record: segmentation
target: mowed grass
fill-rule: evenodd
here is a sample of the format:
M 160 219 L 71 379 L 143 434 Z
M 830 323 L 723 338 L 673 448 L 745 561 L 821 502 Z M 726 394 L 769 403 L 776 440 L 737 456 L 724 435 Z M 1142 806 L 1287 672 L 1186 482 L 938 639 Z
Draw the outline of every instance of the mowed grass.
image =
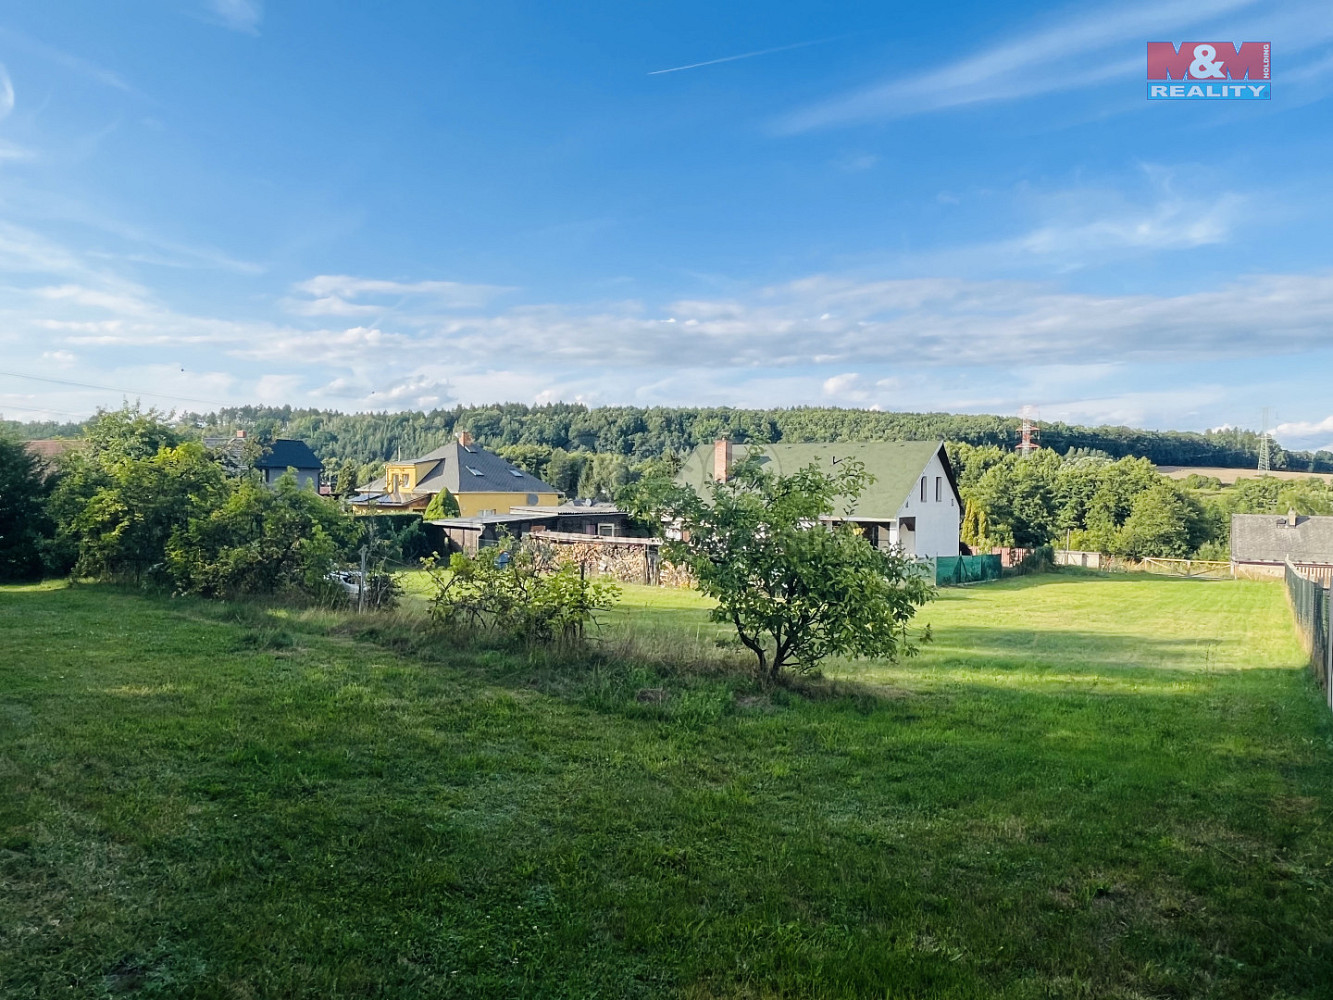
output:
M 798 691 L 759 692 L 743 678 L 706 671 L 678 674 L 634 664 L 559 665 L 435 645 L 413 654 L 328 616 L 148 598 L 107 588 L 0 588 L 0 997 L 53 997 L 1324 997 L 1333 978 L 1333 722 L 1308 676 L 1279 584 L 1058 575 L 947 592 L 923 613 L 936 640 L 906 664 L 831 664 L 829 679 Z M 719 633 L 695 594 L 630 588 L 607 633 L 709 644 Z

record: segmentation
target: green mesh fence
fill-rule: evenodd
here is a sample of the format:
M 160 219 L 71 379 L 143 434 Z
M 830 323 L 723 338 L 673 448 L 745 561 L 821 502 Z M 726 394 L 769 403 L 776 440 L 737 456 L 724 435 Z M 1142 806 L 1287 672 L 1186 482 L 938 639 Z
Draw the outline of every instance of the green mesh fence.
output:
M 1000 578 L 1002 570 L 1001 557 L 997 555 L 977 555 L 973 556 L 939 557 L 935 560 L 936 566 L 936 585 L 941 586 L 953 586 L 996 579 Z
M 1333 708 L 1333 588 L 1326 589 L 1320 583 L 1305 576 L 1288 561 L 1285 571 L 1285 580 L 1288 598 L 1295 616 L 1304 646 L 1310 654 L 1312 668 L 1319 679 L 1329 705 Z

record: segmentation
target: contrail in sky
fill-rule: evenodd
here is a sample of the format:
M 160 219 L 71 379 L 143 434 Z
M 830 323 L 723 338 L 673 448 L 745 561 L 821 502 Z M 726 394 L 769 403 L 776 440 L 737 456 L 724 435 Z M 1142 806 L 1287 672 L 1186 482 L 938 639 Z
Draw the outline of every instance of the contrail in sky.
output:
M 846 36 L 842 35 L 833 37 L 802 42 L 761 50 L 685 65 L 650 72 L 646 75 L 659 75 L 751 58 L 816 45 L 835 40 Z

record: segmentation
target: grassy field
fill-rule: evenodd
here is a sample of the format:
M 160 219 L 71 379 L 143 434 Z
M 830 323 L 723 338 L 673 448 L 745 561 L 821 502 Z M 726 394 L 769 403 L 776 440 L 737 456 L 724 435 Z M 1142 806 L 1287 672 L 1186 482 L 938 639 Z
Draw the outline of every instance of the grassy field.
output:
M 947 592 L 925 612 L 936 641 L 907 664 L 833 664 L 836 681 L 764 694 L 733 675 L 665 672 L 633 663 L 554 667 L 503 654 L 452 650 L 442 641 L 414 650 L 334 616 L 154 599 L 106 588 L 0 588 L 0 996 L 6 997 L 878 997 L 1324 997 L 1333 976 L 1333 724 L 1307 676 L 1278 584 L 1060 575 Z M 716 633 L 696 595 L 631 588 L 606 634 L 711 645 Z

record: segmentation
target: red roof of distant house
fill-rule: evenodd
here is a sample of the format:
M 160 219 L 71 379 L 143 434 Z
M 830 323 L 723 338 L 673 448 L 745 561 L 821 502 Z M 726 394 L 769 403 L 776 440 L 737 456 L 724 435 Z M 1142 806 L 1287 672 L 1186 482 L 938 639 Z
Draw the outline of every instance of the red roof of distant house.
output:
M 39 439 L 26 442 L 25 446 L 29 452 L 38 457 L 44 465 L 49 466 L 62 454 L 71 450 L 80 450 L 86 446 L 86 442 L 79 439 Z

